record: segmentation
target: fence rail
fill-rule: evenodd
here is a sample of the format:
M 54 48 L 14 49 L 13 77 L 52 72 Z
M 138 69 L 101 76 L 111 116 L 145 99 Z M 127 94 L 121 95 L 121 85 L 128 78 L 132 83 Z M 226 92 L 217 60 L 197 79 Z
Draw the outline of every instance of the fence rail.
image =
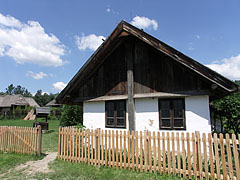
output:
M 59 128 L 58 158 L 59 158 L 65 161 L 78 162 L 83 162 L 98 166 L 107 166 L 128 169 L 133 171 L 150 172 L 157 172 L 167 174 L 177 174 L 186 179 L 187 175 L 190 180 L 194 177 L 200 179 L 206 178 L 219 179 L 240 179 L 239 158 L 239 154 L 240 134 L 237 139 L 235 134 L 230 135 L 226 134 L 224 139 L 223 134 L 217 135 L 206 134 L 194 133 L 174 133 L 139 131 L 141 132 L 120 131 L 94 130 L 82 130 L 75 128 Z
M 39 126 L 35 128 L 26 127 L 6 126 L 0 126 L 0 151 L 3 152 L 14 152 L 22 154 L 34 154 L 36 153 L 39 157 L 41 153 L 41 138 L 42 136 L 41 131 L 41 127 Z

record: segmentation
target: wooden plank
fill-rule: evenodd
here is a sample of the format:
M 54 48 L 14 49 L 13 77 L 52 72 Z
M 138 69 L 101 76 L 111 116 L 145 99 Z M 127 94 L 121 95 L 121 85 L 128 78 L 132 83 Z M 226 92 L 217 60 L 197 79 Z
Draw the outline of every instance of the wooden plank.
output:
M 108 159 L 107 154 L 108 150 L 107 152 L 108 148 L 109 148 L 111 147 L 108 147 L 107 140 L 107 130 L 105 130 L 105 166 L 109 165 L 108 164 L 108 160 L 107 157 Z
M 208 180 L 209 180 L 208 167 L 208 162 L 207 149 L 206 138 L 206 134 L 204 133 L 202 134 L 203 138 L 202 136 L 203 146 L 204 156 L 204 160 L 205 174 L 205 178 Z
M 149 164 L 148 157 L 149 159 L 148 152 L 148 133 L 145 129 L 144 134 L 144 169 L 146 173 L 148 170 L 148 162 Z
M 86 130 L 82 129 L 81 134 L 81 162 L 83 162 L 84 158 L 83 160 L 84 156 L 84 141 L 83 143 L 84 139 L 84 131 Z
M 191 161 L 191 157 L 190 144 L 190 135 L 188 131 L 186 135 L 187 145 L 187 153 L 188 167 L 188 175 L 189 179 L 192 179 L 192 174 L 191 163 L 192 165 Z
M 84 160 L 86 164 L 87 162 L 87 130 L 84 131 L 85 139 L 84 144 L 84 148 L 85 154 L 84 152 L 85 155 Z
M 162 145 L 163 159 L 163 172 L 165 175 L 166 171 L 166 159 L 165 146 L 165 134 L 166 133 L 162 132 Z
M 195 135 L 196 134 L 192 133 L 192 139 L 191 137 L 192 143 L 192 148 L 193 162 L 193 170 L 194 176 L 197 180 L 197 159 L 196 155 L 197 157 L 196 152 L 196 140 Z
M 170 145 L 170 141 L 169 132 L 167 132 L 167 161 L 168 165 L 167 163 L 168 170 L 168 174 L 171 174 L 171 160 Z
M 199 172 L 199 176 L 201 180 L 203 179 L 202 168 L 202 162 L 201 147 L 201 143 L 200 134 L 197 130 L 195 133 L 196 134 L 197 144 L 196 148 L 197 152 L 197 165 Z
M 158 146 L 158 171 L 161 175 L 162 172 L 161 165 L 161 154 L 160 141 L 160 132 L 157 132 L 157 136 Z
M 137 130 L 135 134 L 137 135 L 135 135 L 136 139 L 135 141 L 136 143 L 136 147 L 135 145 L 136 151 L 136 171 L 139 171 L 139 148 L 138 143 L 139 139 L 138 136 L 138 132 Z
M 90 160 L 91 156 L 90 158 L 91 155 L 90 152 L 91 154 L 90 150 L 91 140 L 91 136 L 90 129 L 85 130 L 87 131 L 88 141 L 87 146 L 88 152 L 88 156 L 87 160 L 88 158 L 87 162 L 88 160 L 88 165 L 90 165 L 91 158 Z M 79 145 L 80 143 L 80 134 L 78 135 L 79 139 Z M 79 157 L 80 155 L 80 148 L 79 150 Z
M 119 151 L 120 157 L 119 155 L 120 159 L 120 169 L 122 169 L 122 164 L 123 166 L 122 161 L 122 156 L 123 158 L 122 153 L 122 144 L 123 146 L 122 141 L 122 131 L 120 131 L 120 153 Z
M 135 131 L 135 113 L 134 96 L 134 75 L 133 71 L 134 67 L 133 47 L 133 43 L 130 42 L 130 41 L 126 41 L 128 42 L 125 42 L 125 61 L 127 64 L 127 87 L 128 101 L 127 99 L 128 107 L 128 114 L 129 130 L 132 131 L 132 130 Z
M 140 172 L 143 172 L 143 150 L 142 137 L 142 131 L 140 131 Z
M 183 178 L 186 179 L 186 162 L 185 147 L 185 141 L 184 134 L 182 131 L 181 135 L 182 147 L 182 155 L 183 169 Z
M 112 164 L 111 155 L 111 132 L 109 129 L 109 135 L 108 133 L 109 141 L 109 159 L 108 160 L 110 168 Z
M 119 155 L 118 148 L 118 137 L 119 139 L 118 134 L 118 130 L 116 130 L 116 167 L 118 170 L 119 164 L 119 156 L 118 153 Z
M 94 158 L 93 155 L 94 157 L 93 147 L 94 143 L 93 142 L 93 129 L 91 129 L 91 147 L 90 145 L 91 149 L 91 164 L 92 166 L 94 162 Z
M 124 131 L 124 169 L 126 169 L 126 131 Z
M 98 149 L 97 147 L 98 151 L 98 167 L 100 167 L 100 154 L 101 150 L 100 141 L 101 137 L 100 134 L 101 132 L 99 128 L 98 130 L 98 140 L 97 145 L 98 143 Z
M 225 154 L 225 149 L 223 139 L 223 135 L 224 134 L 220 133 L 220 142 L 221 156 L 222 163 L 223 175 L 223 179 L 226 179 L 227 177 L 226 162 L 225 157 L 226 159 Z
M 135 150 L 134 146 L 135 148 L 134 144 L 135 140 L 134 142 L 134 131 L 132 131 L 131 134 L 131 141 L 132 145 L 131 143 L 132 157 L 132 163 L 131 164 L 133 173 L 135 170 L 135 166 L 134 168 L 135 160 L 134 158 L 135 154 Z
M 95 139 L 94 145 L 95 143 L 94 152 L 94 164 L 96 167 L 97 163 L 97 158 L 98 160 L 97 155 L 98 155 L 97 150 L 97 145 L 98 141 L 97 134 L 97 129 L 95 129 L 94 134 L 94 141 Z
M 233 171 L 232 159 L 232 155 L 230 141 L 229 134 L 228 133 L 224 136 L 226 136 L 226 142 L 227 150 L 228 164 L 229 175 L 230 179 L 233 179 L 234 176 Z
M 218 142 L 217 135 L 218 134 L 214 133 L 214 142 L 215 156 L 215 161 L 217 172 L 217 179 L 220 179 L 221 178 L 220 171 L 219 157 L 218 146 Z
M 173 170 L 173 174 L 176 175 L 176 166 L 175 151 L 175 139 L 174 132 L 171 133 L 172 148 L 172 160 Z
M 153 153 L 154 163 L 154 167 L 153 170 L 155 174 L 156 172 L 156 163 L 157 159 L 156 150 L 156 139 L 155 132 L 153 132 Z
M 64 150 L 63 154 L 64 158 L 64 162 L 66 159 L 66 129 L 65 127 L 63 132 L 64 140 Z
M 232 134 L 232 139 L 233 147 L 233 151 L 235 163 L 235 169 L 237 177 L 238 180 L 240 179 L 240 174 L 239 161 L 239 157 L 237 149 L 236 135 L 234 134 Z
M 101 135 L 100 133 L 101 137 L 101 165 L 104 165 L 104 132 L 105 131 L 101 130 Z
M 208 138 L 209 152 L 209 158 L 210 164 L 211 174 L 211 178 L 214 180 L 215 180 L 215 171 L 213 161 L 213 149 L 212 138 L 211 133 L 208 133 Z
M 151 143 L 151 138 L 152 140 L 151 136 L 151 132 L 149 130 L 148 135 L 148 139 L 149 137 L 148 143 L 148 147 L 149 147 L 148 151 L 149 159 L 149 172 L 152 173 L 152 150 L 151 146 L 152 148 Z
M 115 135 L 114 134 L 114 130 L 112 130 L 112 165 L 114 168 L 115 164 L 115 144 L 114 141 L 115 143 L 114 139 Z
M 130 170 L 130 148 L 131 150 L 130 145 L 130 131 L 128 131 L 127 134 L 128 146 L 128 150 L 127 148 L 128 152 L 128 170 Z

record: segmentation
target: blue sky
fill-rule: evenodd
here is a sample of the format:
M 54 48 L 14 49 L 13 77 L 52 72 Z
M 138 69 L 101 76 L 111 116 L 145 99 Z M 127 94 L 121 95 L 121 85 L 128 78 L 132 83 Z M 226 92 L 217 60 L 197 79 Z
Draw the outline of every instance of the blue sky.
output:
M 43 92 L 54 93 L 59 92 L 71 79 L 91 55 L 100 44 L 104 38 L 108 37 L 113 30 L 120 21 L 124 20 L 136 26 L 187 55 L 227 77 L 233 80 L 240 80 L 240 1 L 214 0 L 209 1 L 205 0 L 198 1 L 192 0 L 145 1 L 141 0 L 118 1 L 110 0 L 97 1 L 90 0 L 86 1 L 72 0 L 67 1 L 59 0 L 41 0 L 37 1 L 27 0 L 0 0 L 0 91 L 4 91 L 7 86 L 11 84 L 25 86 L 33 95 L 40 88 Z

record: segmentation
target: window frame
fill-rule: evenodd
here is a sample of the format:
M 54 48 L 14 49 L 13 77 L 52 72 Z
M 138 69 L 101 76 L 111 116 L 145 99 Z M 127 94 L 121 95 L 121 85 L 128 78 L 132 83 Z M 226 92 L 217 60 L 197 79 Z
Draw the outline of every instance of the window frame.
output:
M 185 99 L 183 98 L 167 98 L 165 99 L 158 99 L 158 103 L 159 119 L 159 129 L 162 130 L 186 130 L 186 124 L 185 107 Z M 181 100 L 182 102 L 182 110 L 183 118 L 182 116 L 183 122 L 183 127 L 174 127 L 174 116 L 173 101 L 176 100 Z M 169 101 L 170 103 L 170 127 L 163 127 L 162 124 L 161 107 L 161 101 Z
M 126 100 L 114 100 L 112 101 L 105 101 L 105 128 L 116 128 L 125 129 L 126 127 Z M 122 126 L 117 125 L 117 103 L 120 103 L 118 102 L 123 102 L 124 104 L 124 117 L 123 115 L 124 121 L 124 125 Z M 114 105 L 114 124 L 112 125 L 108 125 L 107 122 L 108 117 L 107 114 L 107 103 L 113 103 Z

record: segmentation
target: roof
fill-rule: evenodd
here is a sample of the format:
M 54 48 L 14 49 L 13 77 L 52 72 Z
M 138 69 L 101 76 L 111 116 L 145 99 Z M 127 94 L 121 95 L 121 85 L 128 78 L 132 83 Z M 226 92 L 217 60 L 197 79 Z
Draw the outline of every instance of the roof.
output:
M 29 106 L 34 107 L 40 107 L 32 97 L 25 97 L 25 99 L 29 104 Z
M 48 107 L 37 107 L 36 110 L 36 115 L 41 114 L 50 114 L 50 108 Z
M 23 95 L 17 94 L 19 95 L 1 95 L 0 98 L 0 107 L 10 107 L 14 105 L 19 106 L 23 106 L 27 105 L 35 107 L 33 106 L 39 106 L 35 101 L 34 99 L 30 97 L 28 98 L 21 96 Z
M 238 90 L 238 86 L 230 80 L 224 77 L 216 72 L 201 64 L 189 57 L 185 55 L 173 48 L 143 31 L 135 27 L 124 21 L 121 21 L 110 35 L 94 53 L 82 67 L 72 79 L 68 84 L 61 92 L 56 99 L 58 103 L 64 103 L 68 97 L 71 92 L 78 86 L 78 83 L 85 79 L 88 73 L 90 72 L 100 64 L 108 54 L 113 49 L 121 42 L 121 37 L 129 36 L 130 35 L 135 37 L 151 46 L 157 50 L 165 54 L 170 57 L 174 60 L 188 68 L 201 76 L 212 83 L 218 86 L 221 90 L 225 92 L 224 95 L 234 92 Z
M 61 106 L 61 104 L 57 104 L 55 99 L 54 99 L 45 105 L 48 107 L 52 107 Z

